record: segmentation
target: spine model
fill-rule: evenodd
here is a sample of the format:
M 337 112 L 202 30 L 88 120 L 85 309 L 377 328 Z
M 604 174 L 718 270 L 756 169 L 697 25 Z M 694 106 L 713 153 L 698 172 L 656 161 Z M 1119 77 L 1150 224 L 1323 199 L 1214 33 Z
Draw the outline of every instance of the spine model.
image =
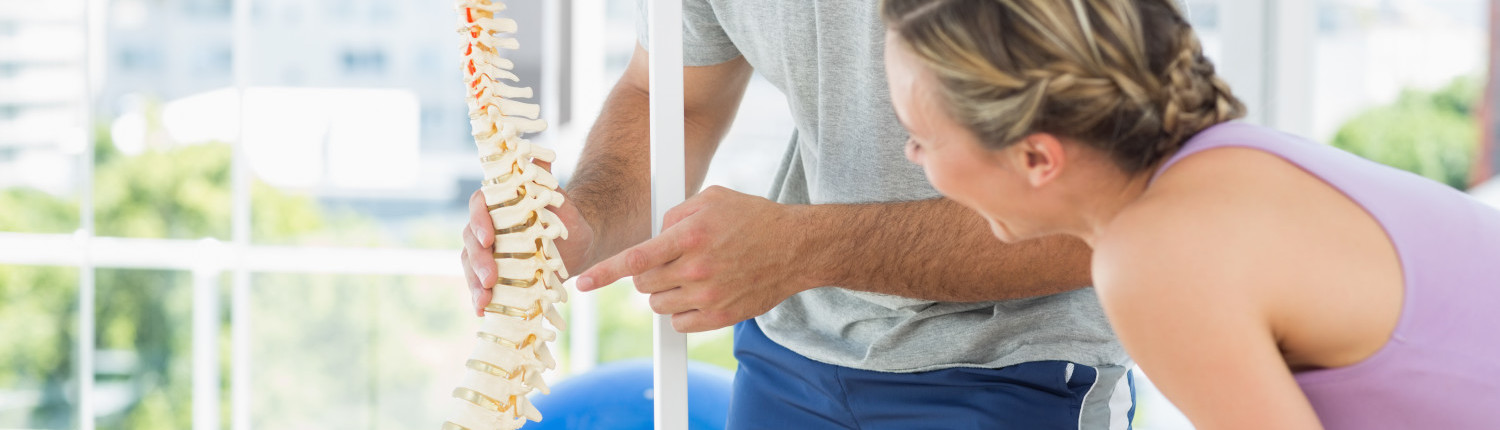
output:
M 534 162 L 553 162 L 556 153 L 520 137 L 545 130 L 547 124 L 539 118 L 539 105 L 517 101 L 532 98 L 532 88 L 507 85 L 504 81 L 517 82 L 512 62 L 499 56 L 499 49 L 519 49 L 517 40 L 506 35 L 518 29 L 514 20 L 496 17 L 506 6 L 495 0 L 458 0 L 461 31 L 467 41 L 464 58 L 470 120 L 485 176 L 481 189 L 496 230 L 494 246 L 499 278 L 477 336 L 477 347 L 466 363 L 467 371 L 462 385 L 451 392 L 458 409 L 441 428 L 448 430 L 519 429 L 527 420 L 540 421 L 542 417 L 526 396 L 534 390 L 549 393 L 541 374 L 557 365 L 546 344 L 556 339 L 557 332 L 544 326 L 544 319 L 560 331 L 566 327 L 554 304 L 567 300 L 561 281 L 569 276 L 553 241 L 568 236 L 565 226 L 549 208 L 563 204 L 555 177 Z

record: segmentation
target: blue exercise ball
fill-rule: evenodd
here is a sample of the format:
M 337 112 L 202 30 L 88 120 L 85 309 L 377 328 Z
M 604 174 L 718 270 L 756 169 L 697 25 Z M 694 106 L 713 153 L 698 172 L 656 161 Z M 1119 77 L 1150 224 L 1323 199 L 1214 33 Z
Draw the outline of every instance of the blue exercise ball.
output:
M 653 368 L 649 358 L 610 363 L 583 374 L 573 376 L 552 387 L 550 395 L 533 395 L 532 400 L 543 415 L 543 422 L 528 422 L 524 430 L 653 430 Z M 724 369 L 697 362 L 690 362 L 688 368 L 689 412 L 689 430 L 723 430 L 726 425 L 733 373 Z

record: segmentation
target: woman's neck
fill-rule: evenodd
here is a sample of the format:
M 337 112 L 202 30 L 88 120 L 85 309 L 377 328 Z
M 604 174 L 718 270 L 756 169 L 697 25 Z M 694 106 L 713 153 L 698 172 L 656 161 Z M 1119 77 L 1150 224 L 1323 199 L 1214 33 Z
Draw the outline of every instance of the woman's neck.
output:
M 1118 215 L 1141 197 L 1149 186 L 1155 169 L 1148 169 L 1141 172 L 1127 173 L 1116 168 L 1096 169 L 1099 173 L 1090 179 L 1093 185 L 1084 189 L 1088 190 L 1079 196 L 1077 207 L 1079 217 L 1073 233 L 1091 246 L 1095 246 L 1095 241 L 1105 233 L 1108 227 Z

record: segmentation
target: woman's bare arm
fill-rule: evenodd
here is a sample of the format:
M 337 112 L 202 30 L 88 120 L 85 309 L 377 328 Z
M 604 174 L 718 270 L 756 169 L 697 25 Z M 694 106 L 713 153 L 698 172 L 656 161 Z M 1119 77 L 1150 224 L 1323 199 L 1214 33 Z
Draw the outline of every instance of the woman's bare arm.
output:
M 1276 299 L 1262 283 L 1277 276 L 1254 255 L 1264 251 L 1255 242 L 1255 234 L 1236 230 L 1234 216 L 1209 204 L 1194 208 L 1160 204 L 1127 210 L 1097 242 L 1093 271 L 1104 308 L 1126 349 L 1163 393 L 1201 429 L 1321 429 L 1321 423 L 1284 362 L 1273 328 L 1270 307 Z

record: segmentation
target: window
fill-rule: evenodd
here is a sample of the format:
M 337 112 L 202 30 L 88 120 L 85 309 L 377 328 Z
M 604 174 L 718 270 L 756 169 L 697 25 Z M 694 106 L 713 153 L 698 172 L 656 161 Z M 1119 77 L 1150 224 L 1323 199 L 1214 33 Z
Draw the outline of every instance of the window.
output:
M 375 22 L 390 22 L 396 18 L 398 8 L 392 0 L 375 0 L 368 3 L 371 20 Z
M 191 415 L 158 411 L 197 406 L 193 394 L 193 324 L 195 285 L 190 273 L 181 271 L 125 269 L 96 269 L 96 337 L 94 399 L 97 416 L 96 425 L 102 428 L 134 428 L 149 423 L 151 428 L 187 428 L 191 426 Z M 218 289 L 217 282 L 212 282 L 204 287 Z
M 1371 2 L 1348 0 L 1323 0 L 1318 11 L 1318 30 L 1312 74 L 1313 138 L 1354 152 L 1370 159 L 1419 174 L 1462 190 L 1469 187 L 1480 135 L 1476 116 L 1483 91 L 1489 46 L 1488 1 L 1478 0 L 1438 0 L 1418 2 Z
M 379 75 L 384 73 L 386 65 L 385 52 L 378 50 L 362 50 L 350 49 L 344 51 L 342 55 L 342 61 L 344 72 L 353 75 L 367 76 L 370 75 Z
M 139 46 L 133 46 L 120 49 L 117 54 L 117 64 L 122 72 L 143 74 L 161 71 L 161 56 L 158 49 Z
M 0 326 L 7 327 L 7 334 L 0 337 L 0 377 L 0 428 L 74 428 L 76 399 L 62 394 L 72 389 L 70 381 L 76 380 L 76 367 L 70 357 L 77 339 L 78 270 L 64 267 L 0 265 Z M 0 223 L 8 216 L 0 212 Z
M 219 75 L 227 75 L 231 73 L 232 61 L 233 56 L 231 48 L 225 45 L 221 45 L 216 47 L 198 52 L 195 68 L 198 74 Z
M 1188 17 L 1196 31 L 1217 31 L 1219 27 L 1219 9 L 1218 0 L 1191 0 L 1185 2 L 1188 13 Z
M 466 357 L 472 347 L 473 315 L 452 310 L 452 303 L 466 303 L 466 292 L 454 287 L 461 280 L 455 277 L 258 273 L 251 276 L 254 327 L 250 342 L 259 350 L 281 352 L 256 356 L 251 373 L 264 376 L 253 380 L 253 419 L 258 428 L 425 428 L 446 418 L 449 392 L 462 377 L 463 366 L 446 364 Z
M 194 16 L 210 18 L 217 18 L 228 19 L 231 13 L 233 0 L 189 0 L 183 4 L 183 7 L 188 14 Z
M 73 232 L 79 228 L 78 204 L 81 192 L 81 154 L 87 134 L 77 113 L 84 103 L 82 91 L 77 89 L 83 78 L 82 57 L 85 39 L 69 32 L 76 27 L 57 17 L 81 16 L 81 2 L 9 3 L 0 3 L 0 40 L 0 209 L 0 233 L 56 234 Z M 34 264 L 20 261 L 0 261 L 0 264 Z M 8 427 L 0 417 L 0 428 Z M 0 405 L 0 416 L 7 414 Z M 0 393 L 6 389 L 0 381 Z

